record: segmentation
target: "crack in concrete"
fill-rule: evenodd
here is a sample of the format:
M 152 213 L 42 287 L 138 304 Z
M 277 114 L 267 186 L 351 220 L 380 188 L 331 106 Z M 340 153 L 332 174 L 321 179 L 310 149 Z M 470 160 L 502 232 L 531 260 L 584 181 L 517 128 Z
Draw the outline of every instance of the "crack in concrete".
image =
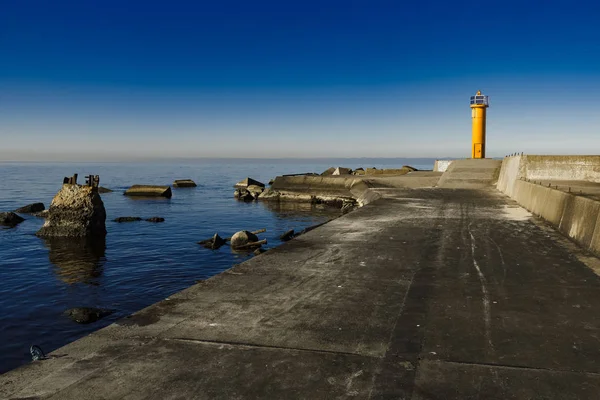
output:
M 217 346 L 221 345 L 224 346 L 268 349 L 275 350 L 295 351 L 322 354 L 345 355 L 355 356 L 373 359 L 379 359 L 384 358 L 375 356 L 350 352 L 304 348 L 276 346 L 238 342 L 221 341 L 213 340 L 208 340 L 185 338 L 161 338 L 158 340 L 171 341 L 175 341 L 189 343 L 210 345 Z
M 559 373 L 567 373 L 584 374 L 596 376 L 600 376 L 600 373 L 582 370 L 577 370 L 555 369 L 535 367 L 506 364 L 485 363 L 451 360 L 447 360 L 437 359 L 435 360 L 431 359 L 426 361 L 441 363 L 461 365 L 472 366 L 495 368 L 512 369 L 518 370 L 535 371 L 539 371 Z

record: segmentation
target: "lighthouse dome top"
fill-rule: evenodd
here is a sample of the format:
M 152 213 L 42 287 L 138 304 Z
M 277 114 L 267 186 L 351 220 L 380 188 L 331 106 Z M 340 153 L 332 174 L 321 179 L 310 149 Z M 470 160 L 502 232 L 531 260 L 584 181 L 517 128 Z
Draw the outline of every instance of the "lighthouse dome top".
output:
M 473 105 L 480 105 L 489 106 L 489 99 L 487 95 L 483 95 L 482 96 L 481 91 L 478 91 L 475 96 L 471 96 L 470 99 L 470 104 Z

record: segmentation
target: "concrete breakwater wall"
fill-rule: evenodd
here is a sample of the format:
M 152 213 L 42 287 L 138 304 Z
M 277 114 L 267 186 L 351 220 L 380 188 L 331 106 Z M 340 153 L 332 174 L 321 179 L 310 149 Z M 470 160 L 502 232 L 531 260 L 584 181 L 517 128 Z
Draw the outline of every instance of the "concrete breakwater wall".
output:
M 531 212 L 554 225 L 559 231 L 572 239 L 588 250 L 600 255 L 600 201 L 593 198 L 584 197 L 583 193 L 571 193 L 567 190 L 560 190 L 555 187 L 539 184 L 543 180 L 547 180 L 557 183 L 561 181 L 574 182 L 584 180 L 588 182 L 600 177 L 597 171 L 600 166 L 600 156 L 514 156 L 505 158 L 502 165 L 497 186 L 498 190 L 508 195 Z
M 438 172 L 445 172 L 451 164 L 454 161 L 452 160 L 436 160 L 434 164 L 434 166 L 433 171 Z
M 276 177 L 270 188 L 258 198 L 262 200 L 293 201 L 311 201 L 316 198 L 324 201 L 350 199 L 355 201 L 361 206 L 368 204 L 382 197 L 377 189 L 396 188 L 415 188 L 432 187 L 436 185 L 442 173 L 427 171 L 416 171 L 406 174 L 391 176 L 318 176 L 312 175 L 282 176 Z

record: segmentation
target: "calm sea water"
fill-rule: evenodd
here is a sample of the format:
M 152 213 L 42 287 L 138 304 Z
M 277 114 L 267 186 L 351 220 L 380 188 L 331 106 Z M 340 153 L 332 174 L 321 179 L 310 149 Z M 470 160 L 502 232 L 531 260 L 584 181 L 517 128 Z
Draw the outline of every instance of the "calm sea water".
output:
M 278 235 L 290 229 L 298 230 L 340 216 L 340 211 L 334 208 L 301 204 L 243 203 L 233 199 L 233 184 L 248 176 L 265 183 L 277 175 L 293 173 L 320 172 L 332 166 L 392 168 L 407 164 L 412 160 L 374 160 L 323 161 L 215 160 L 139 163 L 0 163 L 0 211 L 10 211 L 33 202 L 43 202 L 48 208 L 64 177 L 78 172 L 80 184 L 88 174 L 100 175 L 101 185 L 116 191 L 101 195 L 107 212 L 107 240 L 88 248 L 76 242 L 48 241 L 33 235 L 43 225 L 44 219 L 25 215 L 26 221 L 12 229 L 0 229 L 0 374 L 30 361 L 29 346 L 35 343 L 47 352 L 55 349 L 162 299 L 193 284 L 223 271 L 251 256 L 233 253 L 227 245 L 216 251 L 204 249 L 196 242 L 211 237 L 216 231 L 225 238 L 239 230 L 268 229 L 259 237 L 269 239 L 267 248 L 279 245 Z M 173 189 L 173 199 L 153 199 L 137 200 L 122 195 L 125 189 L 133 184 L 167 185 L 181 178 L 191 178 L 198 184 L 197 188 Z M 99 307 L 116 310 L 114 314 L 89 325 L 79 325 L 63 314 L 66 309 L 83 306 Z M 136 222 L 119 224 L 111 221 L 119 216 L 164 217 L 165 223 Z M 412 161 L 415 168 L 432 169 L 433 160 Z

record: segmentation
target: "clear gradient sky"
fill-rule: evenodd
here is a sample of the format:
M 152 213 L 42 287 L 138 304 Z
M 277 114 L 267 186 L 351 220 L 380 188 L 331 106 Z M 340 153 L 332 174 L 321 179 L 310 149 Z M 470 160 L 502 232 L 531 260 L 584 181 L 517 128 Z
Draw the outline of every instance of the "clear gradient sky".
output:
M 95 159 L 150 156 L 181 157 L 464 157 L 470 156 L 470 96 L 480 89 L 491 98 L 488 113 L 488 156 L 501 156 L 514 151 L 543 154 L 600 154 L 600 4 L 596 1 L 366 1 L 259 1 L 176 1 L 0 0 L 0 159 L 66 159 L 91 153 Z

